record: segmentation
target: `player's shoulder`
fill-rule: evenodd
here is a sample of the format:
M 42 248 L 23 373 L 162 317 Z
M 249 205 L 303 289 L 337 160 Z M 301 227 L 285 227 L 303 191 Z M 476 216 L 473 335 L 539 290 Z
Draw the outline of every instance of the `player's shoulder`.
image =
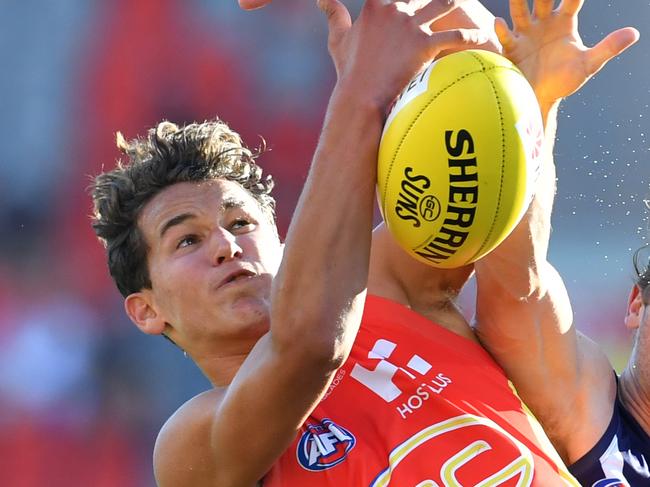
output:
M 179 433 L 204 426 L 211 422 L 227 390 L 226 388 L 213 388 L 197 395 L 192 398 L 179 407 L 176 411 L 163 425 L 156 440 L 157 446 L 159 442 L 165 443 L 169 441 L 174 441 Z
M 650 478 L 650 468 L 647 462 L 650 457 L 650 438 L 641 426 L 632 416 L 623 403 L 619 394 L 616 398 L 615 405 L 609 425 L 601 437 L 587 453 L 568 467 L 571 472 L 583 485 L 623 485 L 625 479 L 625 485 L 647 485 Z M 606 480 L 617 480 L 621 483 L 605 483 Z
M 200 485 L 203 479 L 213 476 L 213 460 L 211 456 L 211 436 L 215 419 L 221 402 L 227 389 L 211 389 L 196 396 L 186 402 L 165 422 L 158 435 L 154 449 L 154 469 L 156 480 L 159 486 L 193 485 Z

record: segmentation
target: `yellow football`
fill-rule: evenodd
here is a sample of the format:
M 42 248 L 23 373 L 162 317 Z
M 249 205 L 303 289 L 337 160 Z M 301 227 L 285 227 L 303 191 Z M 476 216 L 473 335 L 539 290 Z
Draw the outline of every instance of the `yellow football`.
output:
M 532 197 L 533 186 L 540 167 L 543 129 L 539 107 L 531 86 L 516 66 L 504 57 L 487 51 L 469 50 L 452 54 L 435 61 L 408 84 L 397 99 L 387 118 L 381 140 L 378 162 L 378 194 L 381 212 L 388 228 L 402 247 L 418 260 L 436 267 L 453 268 L 473 262 L 492 250 L 507 237 L 522 217 Z

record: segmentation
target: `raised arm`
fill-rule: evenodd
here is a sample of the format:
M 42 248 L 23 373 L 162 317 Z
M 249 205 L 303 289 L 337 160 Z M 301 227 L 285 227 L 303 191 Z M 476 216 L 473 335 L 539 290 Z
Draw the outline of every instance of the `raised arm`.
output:
M 420 2 L 420 9 L 407 13 L 394 4 L 387 4 L 379 0 L 368 0 L 354 25 L 346 8 L 337 0 L 323 0 L 318 4 L 328 17 L 330 51 L 339 76 L 330 100 L 321 136 L 303 192 L 289 230 L 281 266 L 272 286 L 270 331 L 258 341 L 222 397 L 217 393 L 208 393 L 182 409 L 161 434 L 156 450 L 157 480 L 161 486 L 251 486 L 264 476 L 294 438 L 300 427 L 320 399 L 333 375 L 348 355 L 360 323 L 366 286 L 375 189 L 377 153 L 385 109 L 410 78 L 442 49 L 478 45 L 483 39 L 478 33 L 458 30 L 432 34 L 428 27 L 431 22 L 453 9 L 453 3 Z
M 577 16 L 583 0 L 565 0 L 554 10 L 552 0 L 536 0 L 531 13 L 525 0 L 510 0 L 510 8 L 514 28 L 512 32 L 501 18 L 496 22 L 496 31 L 507 55 L 522 69 L 535 90 L 545 123 L 545 142 L 544 159 L 535 197 L 527 213 L 512 234 L 498 248 L 475 265 L 478 289 L 476 322 L 478 337 L 512 380 L 522 398 L 538 417 L 565 462 L 572 463 L 593 446 L 603 433 L 611 417 L 615 387 L 613 372 L 605 356 L 594 343 L 579 335 L 574 328 L 572 312 L 564 283 L 547 259 L 551 214 L 555 190 L 555 170 L 552 157 L 557 107 L 561 99 L 573 93 L 610 60 L 636 41 L 638 33 L 630 28 L 618 30 L 590 49 L 584 46 L 579 36 Z

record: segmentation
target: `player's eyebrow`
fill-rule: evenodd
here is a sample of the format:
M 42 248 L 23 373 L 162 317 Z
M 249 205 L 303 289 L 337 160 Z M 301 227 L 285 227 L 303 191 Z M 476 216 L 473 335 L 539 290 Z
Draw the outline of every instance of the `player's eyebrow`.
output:
M 159 237 L 162 239 L 166 232 L 173 227 L 181 224 L 188 220 L 196 218 L 195 213 L 183 213 L 173 217 L 164 223 L 159 233 Z M 240 199 L 230 197 L 223 200 L 219 206 L 220 213 L 235 208 L 241 208 L 245 206 L 246 202 Z
M 183 213 L 173 217 L 163 224 L 159 233 L 159 237 L 162 239 L 165 233 L 171 228 L 175 226 L 179 225 L 188 220 L 196 218 L 196 215 L 192 213 Z
M 233 197 L 228 197 L 230 198 L 225 198 L 222 202 L 219 209 L 223 212 L 235 208 L 241 208 L 245 206 L 246 202 L 240 199 Z

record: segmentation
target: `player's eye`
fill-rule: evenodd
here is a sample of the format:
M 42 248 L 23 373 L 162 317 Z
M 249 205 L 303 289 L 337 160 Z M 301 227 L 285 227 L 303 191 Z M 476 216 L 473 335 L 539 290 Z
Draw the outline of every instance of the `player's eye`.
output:
M 179 240 L 176 247 L 178 249 L 190 246 L 195 244 L 198 242 L 198 238 L 194 235 L 186 235 Z
M 230 227 L 233 231 L 234 230 L 245 228 L 253 224 L 252 223 L 252 222 L 244 218 L 237 218 L 231 223 Z

